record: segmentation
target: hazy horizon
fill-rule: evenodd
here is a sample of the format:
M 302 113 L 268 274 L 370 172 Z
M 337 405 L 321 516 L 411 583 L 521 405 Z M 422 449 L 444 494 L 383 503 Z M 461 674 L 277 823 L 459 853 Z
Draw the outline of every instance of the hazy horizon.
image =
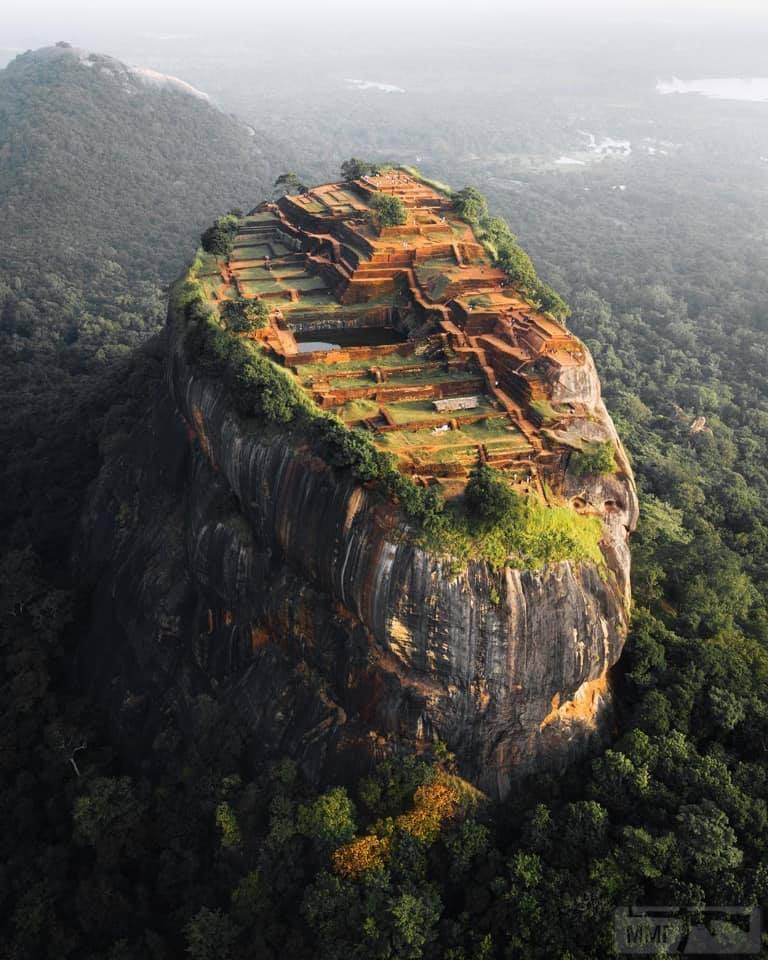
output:
M 469 36 L 481 35 L 488 26 L 514 29 L 524 22 L 527 27 L 544 28 L 555 36 L 563 29 L 592 32 L 637 25 L 652 29 L 689 29 L 694 32 L 714 24 L 738 28 L 768 26 L 768 10 L 761 0 L 655 0 L 615 2 L 591 0 L 576 7 L 564 0 L 516 0 L 511 4 L 496 0 L 476 0 L 469 18 L 465 8 L 448 8 L 431 0 L 415 9 L 407 0 L 389 0 L 384 17 L 377 5 L 362 5 L 351 0 L 334 0 L 319 7 L 309 1 L 255 10 L 252 4 L 238 1 L 227 5 L 226 23 L 239 26 L 234 41 L 239 41 L 244 33 L 300 29 L 310 23 L 313 31 L 401 37 L 406 44 L 409 33 L 422 34 L 436 44 L 449 39 L 456 29 Z M 75 44 L 103 41 L 117 27 L 122 35 L 115 40 L 143 38 L 163 42 L 208 36 L 211 22 L 221 22 L 221 14 L 205 4 L 168 0 L 159 5 L 146 0 L 112 3 L 108 7 L 85 0 L 67 4 L 65 10 L 54 0 L 36 0 L 5 14 L 3 49 L 21 50 L 66 39 Z M 490 46 L 494 46 L 494 35 L 485 35 Z

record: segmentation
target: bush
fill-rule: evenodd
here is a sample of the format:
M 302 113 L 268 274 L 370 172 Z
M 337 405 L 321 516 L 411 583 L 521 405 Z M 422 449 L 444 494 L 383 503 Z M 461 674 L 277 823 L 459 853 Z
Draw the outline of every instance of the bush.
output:
M 497 251 L 496 263 L 503 269 L 511 280 L 522 287 L 527 291 L 532 290 L 536 285 L 538 281 L 535 269 L 529 255 L 519 245 L 510 231 L 508 236 L 496 241 Z
M 382 193 L 377 193 L 373 197 L 370 203 L 371 208 L 376 213 L 380 226 L 385 227 L 396 226 L 405 224 L 407 220 L 407 210 L 402 200 L 398 197 Z
M 343 787 L 335 787 L 306 804 L 302 804 L 297 810 L 297 823 L 299 832 L 313 840 L 321 848 L 326 849 L 350 842 L 355 834 L 355 810 L 347 792 Z
M 228 916 L 218 909 L 211 910 L 203 906 L 197 913 L 184 927 L 184 932 L 187 943 L 186 953 L 194 960 L 225 960 L 231 955 L 230 948 L 237 935 L 237 930 Z
M 236 300 L 225 301 L 219 307 L 219 314 L 229 330 L 240 333 L 261 329 L 267 326 L 270 311 L 266 303 L 261 300 L 249 300 L 240 298 Z
M 520 499 L 496 471 L 484 464 L 478 464 L 472 471 L 465 492 L 465 498 L 468 510 L 473 518 L 487 525 L 497 524 L 516 511 Z
M 192 312 L 198 314 L 189 328 L 185 340 L 185 347 L 188 357 L 206 374 L 217 376 L 223 375 L 227 367 L 228 359 L 231 347 L 231 337 L 215 323 L 211 316 L 200 315 L 199 307 Z
M 244 356 L 238 351 L 231 351 L 226 373 L 225 382 L 235 402 L 238 412 L 246 416 L 261 416 L 269 422 L 285 424 L 293 420 L 304 405 L 296 387 L 287 374 L 266 358 L 253 355 L 246 351 Z
M 346 181 L 356 180 L 376 171 L 377 167 L 369 162 L 353 157 L 341 164 L 341 176 Z
M 365 482 L 381 479 L 387 466 L 386 455 L 378 451 L 370 439 L 359 430 L 349 429 L 336 416 L 324 416 L 318 418 L 315 424 L 316 435 L 321 443 L 321 452 L 325 460 L 332 466 L 342 469 L 350 469 L 357 480 Z
M 454 205 L 456 210 L 462 218 L 472 224 L 477 224 L 488 215 L 488 206 L 487 201 L 483 195 L 474 187 L 466 187 L 454 194 Z
M 574 454 L 571 461 L 575 472 L 578 476 L 595 475 L 605 475 L 615 472 L 616 468 L 614 446 L 609 440 L 605 442 L 592 444 L 585 449 Z
M 298 176 L 292 172 L 287 172 L 278 176 L 275 181 L 274 186 L 275 190 L 283 195 L 290 194 L 294 195 L 306 193 L 307 188 Z
M 228 256 L 232 248 L 239 224 L 238 218 L 230 213 L 219 218 L 200 237 L 203 250 L 216 256 L 223 257 Z
M 562 321 L 566 320 L 571 314 L 571 309 L 565 301 L 548 285 L 538 280 L 534 292 L 534 296 L 544 311 L 552 314 L 553 316 Z

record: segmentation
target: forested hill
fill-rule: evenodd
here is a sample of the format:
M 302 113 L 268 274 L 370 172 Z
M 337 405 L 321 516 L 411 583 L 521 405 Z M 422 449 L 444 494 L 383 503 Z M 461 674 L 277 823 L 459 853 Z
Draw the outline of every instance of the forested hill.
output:
M 218 212 L 261 198 L 274 175 L 269 159 L 275 153 L 262 136 L 219 110 L 206 96 L 181 82 L 63 44 L 20 55 L 0 73 L 0 397 L 4 412 L 0 443 L 9 452 L 4 461 L 6 495 L 0 525 L 16 522 L 16 542 L 40 539 L 25 527 L 34 511 L 37 531 L 48 535 L 76 510 L 77 488 L 86 478 L 84 442 L 92 449 L 99 413 L 86 404 L 89 384 L 109 367 L 111 384 L 118 383 L 123 369 L 113 365 L 160 329 L 164 318 L 165 291 L 202 229 Z M 104 411 L 112 398 L 101 387 L 91 392 Z
M 4 302 L 2 330 L 6 348 L 23 353 L 43 338 L 50 350 L 64 341 L 88 361 L 100 350 L 111 352 L 136 344 L 145 330 L 147 312 L 156 315 L 160 308 L 151 285 L 127 291 L 124 285 L 140 281 L 150 284 L 164 283 L 178 270 L 196 232 L 220 210 L 262 196 L 267 168 L 264 152 L 253 132 L 189 88 L 127 67 L 115 60 L 64 46 L 22 54 L 0 73 L 0 293 Z

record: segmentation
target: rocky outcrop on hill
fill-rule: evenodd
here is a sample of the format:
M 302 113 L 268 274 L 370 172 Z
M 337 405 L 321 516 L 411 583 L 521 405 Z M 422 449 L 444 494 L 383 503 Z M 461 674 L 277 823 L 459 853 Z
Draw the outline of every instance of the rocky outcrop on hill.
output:
M 256 735 L 261 759 L 291 754 L 314 781 L 346 780 L 363 772 L 372 759 L 402 749 L 429 750 L 439 738 L 456 756 L 460 772 L 494 797 L 503 795 L 517 776 L 536 767 L 563 765 L 603 734 L 609 702 L 608 672 L 618 659 L 626 635 L 629 595 L 629 535 L 636 521 L 637 503 L 630 469 L 621 451 L 621 472 L 603 479 L 565 475 L 566 494 L 603 514 L 605 568 L 563 561 L 536 571 L 494 570 L 475 560 L 460 568 L 425 552 L 404 535 L 395 509 L 277 432 L 249 431 L 230 407 L 221 384 L 198 375 L 186 362 L 175 316 L 170 315 L 168 385 L 126 449 L 106 462 L 83 517 L 78 559 L 82 573 L 97 585 L 94 629 L 83 648 L 82 669 L 111 692 L 115 718 L 136 737 L 151 736 L 159 713 L 204 691 L 226 700 Z M 562 385 L 563 392 L 588 407 L 597 429 L 618 442 L 599 396 L 599 385 L 590 359 L 581 381 Z

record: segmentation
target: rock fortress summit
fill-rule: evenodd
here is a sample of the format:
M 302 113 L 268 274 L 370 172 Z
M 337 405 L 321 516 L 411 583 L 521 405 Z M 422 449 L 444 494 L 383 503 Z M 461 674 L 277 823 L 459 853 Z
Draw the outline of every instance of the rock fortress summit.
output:
M 589 351 L 562 323 L 563 303 L 539 282 L 505 225 L 487 215 L 473 190 L 453 194 L 399 167 L 297 191 L 239 217 L 220 218 L 170 305 L 168 395 L 157 397 L 145 428 L 122 457 L 107 463 L 91 496 L 80 545 L 81 563 L 113 598 L 96 619 L 117 640 L 106 650 L 94 634 L 95 671 L 111 679 L 116 713 L 150 736 L 155 711 L 207 688 L 226 701 L 260 738 L 259 763 L 289 753 L 319 783 L 357 776 L 372 759 L 402 750 L 430 751 L 441 741 L 455 754 L 459 772 L 493 796 L 503 795 L 522 772 L 565 764 L 603 733 L 609 700 L 608 671 L 622 651 L 630 602 L 628 541 L 638 515 L 631 468 L 600 396 L 599 381 Z

